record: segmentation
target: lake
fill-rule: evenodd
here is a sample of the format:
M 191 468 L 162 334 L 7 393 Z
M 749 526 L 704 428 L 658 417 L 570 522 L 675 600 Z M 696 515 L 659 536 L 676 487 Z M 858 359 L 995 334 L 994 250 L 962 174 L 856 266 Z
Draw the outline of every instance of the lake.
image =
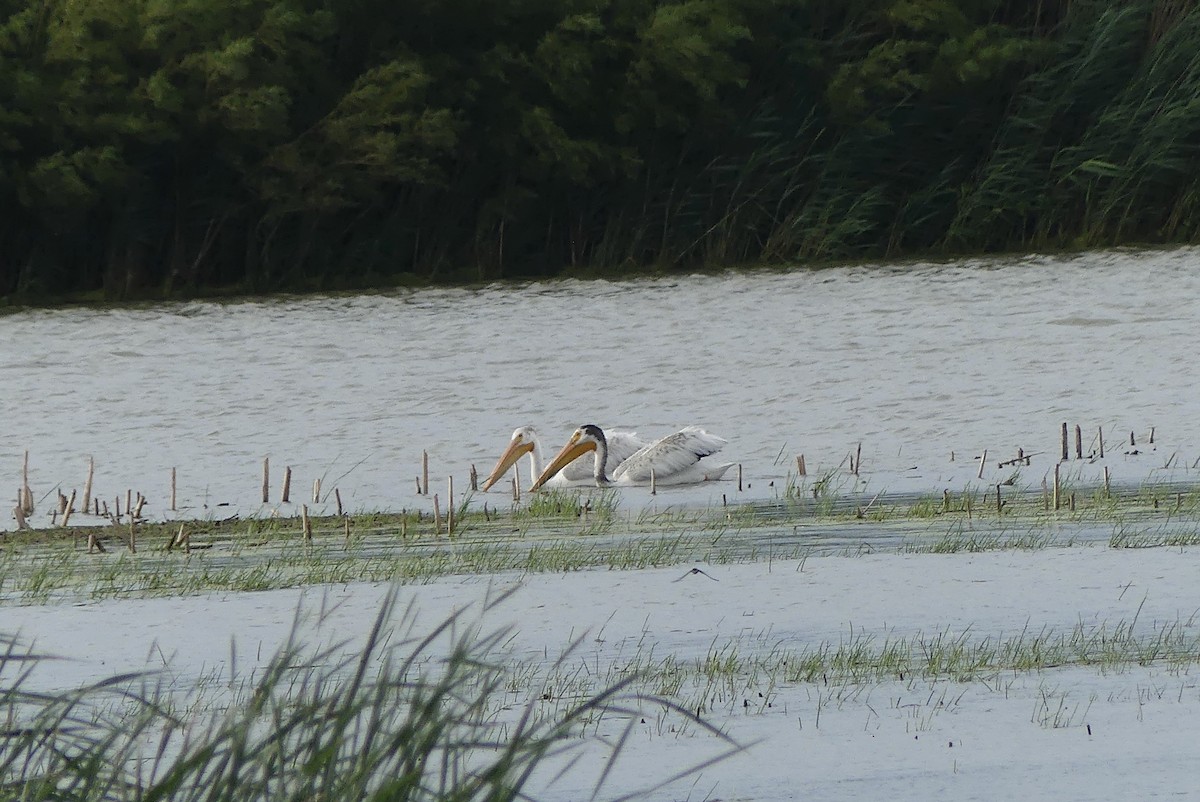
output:
M 1084 454 L 1098 451 L 1098 430 L 1104 429 L 1106 459 L 1072 461 L 1066 469 L 1082 483 L 1101 483 L 1105 465 L 1118 482 L 1188 481 L 1200 456 L 1200 403 L 1191 385 L 1200 312 L 1200 251 L 1188 248 L 793 270 L 757 270 L 610 281 L 567 280 L 355 295 L 166 304 L 131 308 L 30 310 L 0 316 L 0 378 L 5 398 L 0 470 L 15 493 L 27 449 L 38 526 L 47 525 L 55 491 L 82 490 L 89 456 L 96 461 L 94 496 L 110 502 L 130 490 L 147 495 L 149 518 L 271 514 L 277 507 L 285 465 L 293 469 L 291 514 L 301 502 L 331 513 L 335 486 L 349 511 L 430 507 L 416 489 L 423 451 L 429 454 L 431 493 L 466 489 L 472 464 L 485 476 L 518 424 L 536 424 L 550 453 L 578 426 L 587 421 L 659 437 L 687 424 L 699 424 L 730 440 L 720 456 L 743 467 L 742 491 L 734 469 L 722 483 L 660 490 L 654 504 L 703 504 L 772 498 L 804 455 L 810 475 L 830 475 L 846 492 L 931 492 L 1008 480 L 1037 487 L 1058 459 L 1061 423 L 1081 425 Z M 260 505 L 263 457 L 271 459 L 271 505 Z M 636 507 L 650 502 L 648 489 L 623 489 L 623 503 Z M 178 513 L 168 510 L 171 467 L 178 475 Z M 1029 466 L 998 466 L 1020 450 L 1033 455 Z M 487 495 L 493 506 L 506 501 L 512 490 L 500 485 Z M 862 445 L 858 477 L 849 475 L 847 457 Z M 311 504 L 313 480 L 322 479 L 322 501 Z M 982 480 L 976 476 L 982 449 L 989 455 Z

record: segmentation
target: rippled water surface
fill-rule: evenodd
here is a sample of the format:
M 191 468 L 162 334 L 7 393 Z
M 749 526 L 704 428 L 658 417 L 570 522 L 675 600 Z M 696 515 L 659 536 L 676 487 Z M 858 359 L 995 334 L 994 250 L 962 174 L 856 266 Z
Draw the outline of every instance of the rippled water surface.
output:
M 1194 388 L 1197 334 L 1200 330 L 1200 251 L 1186 249 L 939 264 L 748 272 L 609 282 L 568 281 L 239 303 L 193 303 L 130 309 L 28 311 L 0 317 L 0 384 L 5 398 L 0 473 L 15 492 L 27 448 L 35 500 L 83 486 L 88 456 L 96 458 L 95 495 L 110 499 L 130 488 L 149 497 L 151 514 L 165 514 L 171 467 L 178 468 L 179 504 L 194 515 L 260 511 L 262 460 L 270 456 L 275 501 L 285 464 L 293 468 L 293 501 L 310 501 L 313 480 L 321 476 L 326 495 L 338 486 L 349 510 L 428 506 L 415 492 L 424 449 L 436 491 L 450 473 L 461 490 L 472 463 L 485 475 L 518 424 L 535 423 L 552 452 L 580 422 L 626 427 L 653 438 L 695 422 L 730 440 L 722 455 L 742 465 L 746 486 L 739 494 L 734 471 L 719 485 L 659 492 L 658 503 L 772 497 L 803 452 L 810 473 L 845 468 L 846 455 L 863 444 L 858 489 L 938 492 L 976 481 L 976 457 L 989 448 L 986 481 L 998 481 L 1014 471 L 994 464 L 1021 449 L 1037 454 L 1021 479 L 1035 485 L 1053 467 L 1062 421 L 1083 426 L 1085 452 L 1095 450 L 1097 427 L 1105 429 L 1106 460 L 1072 463 L 1080 478 L 1094 482 L 1106 464 L 1118 478 L 1191 475 L 1200 451 L 1200 403 Z

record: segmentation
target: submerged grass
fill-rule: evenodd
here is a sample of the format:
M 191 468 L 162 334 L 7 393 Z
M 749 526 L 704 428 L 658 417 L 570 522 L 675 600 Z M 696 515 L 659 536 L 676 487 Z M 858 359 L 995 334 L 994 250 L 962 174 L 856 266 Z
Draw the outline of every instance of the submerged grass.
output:
M 505 572 L 564 572 L 591 568 L 632 569 L 698 562 L 721 563 L 798 558 L 816 553 L 857 554 L 886 550 L 944 554 L 1108 543 L 1113 548 L 1200 546 L 1200 495 L 1193 486 L 1147 484 L 1123 489 L 1073 487 L 1073 503 L 1061 498 L 1058 511 L 1043 488 L 1021 484 L 1019 474 L 997 494 L 996 487 L 967 487 L 937 496 L 872 494 L 858 478 L 829 472 L 815 478 L 790 476 L 777 499 L 703 508 L 650 504 L 637 511 L 621 510 L 619 490 L 553 490 L 525 496 L 525 501 L 498 509 L 465 500 L 457 506 L 453 535 L 420 510 L 311 518 L 311 538 L 305 538 L 302 520 L 288 517 L 138 523 L 136 554 L 130 549 L 127 527 L 105 526 L 44 529 L 0 535 L 0 603 L 42 603 L 65 598 L 115 598 L 199 593 L 215 590 L 245 591 L 364 581 L 425 582 L 444 575 Z M 106 551 L 93 553 L 88 542 L 93 537 Z
M 636 689 L 670 697 L 683 709 L 699 714 L 715 711 L 766 714 L 785 689 L 808 685 L 822 695 L 851 697 L 882 683 L 899 683 L 911 690 L 917 684 L 982 683 L 991 689 L 1019 676 L 1073 667 L 1093 668 L 1108 673 L 1121 673 L 1137 667 L 1157 667 L 1180 673 L 1200 663 L 1200 635 L 1195 634 L 1193 620 L 1139 628 L 1135 620 L 1093 625 L 1079 624 L 1068 630 L 1040 629 L 981 636 L 969 628 L 882 638 L 870 630 L 851 630 L 845 638 L 792 649 L 771 641 L 769 633 L 713 641 L 706 652 L 689 660 L 674 654 L 656 655 L 654 645 L 640 645 L 634 655 L 611 660 L 607 671 L 587 660 L 585 670 L 557 669 L 546 676 L 533 667 L 523 677 L 528 687 L 566 689 L 583 695 L 608 682 L 636 676 Z M 688 723 L 677 721 L 660 727 L 677 732 Z
M 211 802 L 276 799 L 337 801 L 382 800 L 512 800 L 528 798 L 527 786 L 539 767 L 549 762 L 560 768 L 604 718 L 618 731 L 609 761 L 618 761 L 630 730 L 647 708 L 667 710 L 723 741 L 729 754 L 737 748 L 731 740 L 665 698 L 644 697 L 630 690 L 636 677 L 627 677 L 546 710 L 538 696 L 515 707 L 508 697 L 512 672 L 495 654 L 508 635 L 504 629 L 488 633 L 456 614 L 428 632 L 416 631 L 411 609 L 398 616 L 394 596 L 388 597 L 363 644 L 343 644 L 311 653 L 292 638 L 252 681 L 208 715 L 189 716 L 178 713 L 171 692 L 151 675 L 123 675 L 68 692 L 44 693 L 29 689 L 30 679 L 42 657 L 21 650 L 14 640 L 0 636 L 0 707 L 7 719 L 0 737 L 0 789 L 6 798 L 28 800 L 131 801 L 192 800 Z M 664 783 L 695 772 L 710 762 L 659 779 Z M 592 795 L 601 798 L 606 770 Z
M 868 683 L 909 679 L 969 681 L 993 678 L 1003 672 L 1033 672 L 1072 666 L 1092 666 L 1115 672 L 1131 666 L 1165 665 L 1177 669 L 1200 663 L 1200 637 L 1189 622 L 1180 620 L 1145 631 L 1137 627 L 1136 620 L 1088 626 L 1080 623 L 1068 631 L 1026 629 L 1011 635 L 979 636 L 970 629 L 880 639 L 870 631 L 853 631 L 836 643 L 828 641 L 798 650 L 774 648 L 765 654 L 757 654 L 752 645 L 744 654 L 736 641 L 713 645 L 706 656 L 696 661 L 693 673 L 703 681 L 719 674 L 741 676 L 751 685 L 764 683 Z

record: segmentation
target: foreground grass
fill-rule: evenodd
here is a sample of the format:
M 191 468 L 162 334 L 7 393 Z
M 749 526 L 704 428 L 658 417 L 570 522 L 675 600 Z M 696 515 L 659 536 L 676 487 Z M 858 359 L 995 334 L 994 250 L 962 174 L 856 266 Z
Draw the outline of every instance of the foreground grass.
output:
M 1138 665 L 1183 672 L 1200 661 L 1200 639 L 1191 620 L 1144 628 L 1133 621 L 982 636 L 967 630 L 881 639 L 869 632 L 852 630 L 841 640 L 799 649 L 769 646 L 772 636 L 731 638 L 693 659 L 655 655 L 651 645 L 600 670 L 579 639 L 550 663 L 510 663 L 505 658 L 506 629 L 488 632 L 460 612 L 429 631 L 415 629 L 411 610 L 398 612 L 390 595 L 363 641 L 310 651 L 292 637 L 270 661 L 239 683 L 232 674 L 215 679 L 216 697 L 197 701 L 194 689 L 170 687 L 153 674 L 118 675 L 80 689 L 48 693 L 31 689 L 41 658 L 0 635 L 0 709 L 7 723 L 0 733 L 0 789 L 6 798 L 29 800 L 207 800 L 211 802 L 275 799 L 320 800 L 514 800 L 530 798 L 531 781 L 544 782 L 588 747 L 606 743 L 608 765 L 620 764 L 623 750 L 644 737 L 705 735 L 718 749 L 696 765 L 667 769 L 635 793 L 605 794 L 606 768 L 590 797 L 627 799 L 692 774 L 739 749 L 715 723 L 730 715 L 768 715 L 799 697 L 789 689 L 808 689 L 807 721 L 821 728 L 821 710 L 859 699 L 864 689 L 887 683 L 889 704 L 916 695 L 914 728 L 927 730 L 937 712 L 955 708 L 964 690 L 946 684 L 972 682 L 1005 693 L 1007 677 L 1078 665 L 1116 673 Z M 1045 727 L 1069 726 L 1082 720 L 1061 693 L 1034 710 L 1033 722 Z
M 363 644 L 344 644 L 312 654 L 292 640 L 235 696 L 198 714 L 181 714 L 173 694 L 148 675 L 117 676 L 78 690 L 48 694 L 26 689 L 41 657 L 21 651 L 13 641 L 0 638 L 0 707 L 7 725 L 0 733 L 0 789 L 6 798 L 29 800 L 138 800 L 206 800 L 210 802 L 281 799 L 359 802 L 363 800 L 511 800 L 528 798 L 525 788 L 538 767 L 576 750 L 603 715 L 625 729 L 609 759 L 618 761 L 625 738 L 647 705 L 671 711 L 735 749 L 731 741 L 667 700 L 644 698 L 630 691 L 630 677 L 546 712 L 537 700 L 514 707 L 506 696 L 513 674 L 494 654 L 507 632 L 482 633 L 478 626 L 454 616 L 427 633 L 413 630 L 411 612 L 398 615 L 389 596 Z M 659 780 L 666 783 L 703 767 L 687 767 Z M 592 796 L 600 796 L 605 771 Z

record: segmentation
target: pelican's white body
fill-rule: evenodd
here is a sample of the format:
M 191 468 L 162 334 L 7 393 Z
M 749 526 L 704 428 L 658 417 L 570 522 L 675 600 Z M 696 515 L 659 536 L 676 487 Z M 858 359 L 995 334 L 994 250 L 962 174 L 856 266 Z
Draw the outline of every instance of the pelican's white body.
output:
M 733 464 L 704 462 L 704 458 L 720 451 L 727 441 L 696 426 L 688 426 L 649 445 L 643 446 L 622 460 L 614 459 L 610 437 L 595 425 L 586 425 L 577 429 L 564 447 L 530 488 L 534 489 L 552 482 L 568 470 L 575 469 L 573 476 L 578 476 L 578 466 L 587 464 L 581 457 L 589 451 L 594 451 L 591 467 L 591 483 L 601 486 L 612 484 L 635 486 L 692 484 L 720 479 Z

